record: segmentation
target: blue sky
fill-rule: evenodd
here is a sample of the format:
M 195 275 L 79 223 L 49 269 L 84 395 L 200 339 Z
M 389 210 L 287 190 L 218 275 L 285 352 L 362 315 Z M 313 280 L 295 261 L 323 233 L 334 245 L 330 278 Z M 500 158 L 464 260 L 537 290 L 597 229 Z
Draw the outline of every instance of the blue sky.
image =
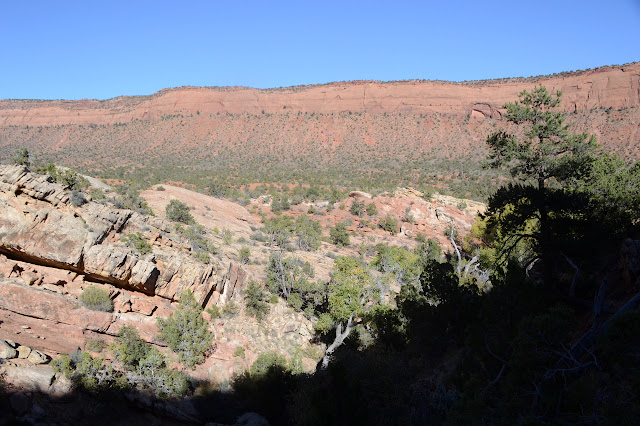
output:
M 76 99 L 89 98 L 104 99 L 122 95 L 147 95 L 167 87 L 238 85 L 265 88 L 348 80 L 372 79 L 376 80 L 435 79 L 454 81 L 536 75 L 640 61 L 640 0 L 578 1 L 398 1 L 394 2 L 348 1 L 135 1 L 24 1 L 5 1 L 0 10 L 0 38 L 3 42 L 0 58 L 0 99 Z

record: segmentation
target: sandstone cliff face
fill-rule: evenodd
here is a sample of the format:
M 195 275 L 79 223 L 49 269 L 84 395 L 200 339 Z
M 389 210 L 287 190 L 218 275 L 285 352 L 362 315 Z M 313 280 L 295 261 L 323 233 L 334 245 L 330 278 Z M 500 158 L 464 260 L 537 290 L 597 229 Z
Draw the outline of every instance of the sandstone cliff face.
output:
M 537 84 L 543 84 L 550 89 L 564 91 L 565 111 L 586 110 L 593 108 L 627 108 L 640 105 L 640 62 L 619 67 L 608 67 L 556 76 L 500 81 L 485 81 L 458 84 L 454 83 L 423 81 L 393 82 L 385 83 L 370 81 L 344 82 L 324 85 L 262 90 L 242 87 L 228 88 L 183 88 L 163 90 L 152 96 L 116 98 L 104 101 L 87 100 L 79 101 L 30 101 L 8 100 L 0 101 L 0 126 L 46 126 L 70 124 L 89 125 L 105 125 L 141 120 L 155 121 L 172 114 L 261 113 L 303 112 L 330 113 L 352 112 L 429 114 L 434 112 L 466 116 L 470 114 L 497 117 L 502 105 L 515 99 L 522 90 L 529 90 Z
M 282 178 L 281 170 L 293 173 L 304 171 L 315 177 L 331 169 L 339 172 L 400 170 L 398 177 L 405 176 L 418 159 L 420 170 L 431 170 L 437 161 L 460 157 L 473 163 L 486 155 L 485 141 L 488 134 L 505 125 L 502 106 L 517 99 L 518 94 L 539 84 L 563 92 L 563 108 L 574 131 L 595 133 L 602 147 L 633 159 L 640 159 L 640 63 L 544 77 L 460 83 L 414 81 L 385 83 L 368 81 L 334 83 L 325 85 L 263 90 L 247 88 L 186 88 L 167 89 L 150 96 L 113 98 L 109 100 L 55 101 L 0 100 L 0 159 L 7 159 L 16 148 L 25 147 L 60 164 L 107 172 L 122 166 L 164 172 L 180 167 L 199 173 L 239 174 L 261 180 Z M 392 157 L 399 163 L 396 169 L 379 160 Z M 181 179 L 176 175 L 167 179 Z M 448 172 L 440 169 L 436 174 Z
M 77 208 L 70 203 L 70 191 L 40 175 L 31 172 L 22 166 L 0 166 L 0 252 L 12 258 L 36 264 L 76 272 L 86 279 L 165 298 L 174 302 L 186 290 L 191 290 L 202 304 L 224 304 L 244 282 L 246 274 L 235 262 L 220 261 L 207 265 L 191 257 L 186 246 L 180 243 L 180 237 L 171 233 L 169 223 L 160 219 L 142 216 L 129 210 L 119 210 L 92 201 Z M 120 241 L 121 236 L 138 232 L 153 245 L 153 254 L 142 256 Z

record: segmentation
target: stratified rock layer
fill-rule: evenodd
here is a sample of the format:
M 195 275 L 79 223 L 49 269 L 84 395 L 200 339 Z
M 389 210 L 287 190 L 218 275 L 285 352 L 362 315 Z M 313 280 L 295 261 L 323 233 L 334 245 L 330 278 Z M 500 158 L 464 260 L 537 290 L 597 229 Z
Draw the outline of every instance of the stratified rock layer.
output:
M 75 272 L 83 275 L 88 279 L 177 301 L 182 292 L 190 289 L 202 304 L 223 303 L 232 297 L 237 287 L 242 285 L 245 275 L 237 265 L 228 260 L 206 265 L 190 256 L 186 245 L 179 243 L 181 237 L 171 233 L 169 223 L 153 217 L 146 217 L 132 211 L 116 209 L 94 202 L 77 207 L 70 203 L 70 191 L 44 176 L 31 172 L 23 166 L 0 166 L 0 252 L 15 259 Z M 122 236 L 138 232 L 153 245 L 153 254 L 143 256 L 120 241 Z M 35 277 L 28 284 L 34 284 L 39 278 Z

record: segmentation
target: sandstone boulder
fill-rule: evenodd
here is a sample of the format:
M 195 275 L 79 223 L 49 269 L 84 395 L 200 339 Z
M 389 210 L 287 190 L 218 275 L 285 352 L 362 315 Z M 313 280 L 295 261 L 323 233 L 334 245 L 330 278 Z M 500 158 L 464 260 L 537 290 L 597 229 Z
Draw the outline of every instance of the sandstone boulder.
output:
M 31 350 L 28 357 L 27 358 L 28 361 L 34 364 L 45 364 L 49 362 L 50 358 L 45 354 L 37 350 Z
M 0 358 L 5 359 L 17 358 L 16 357 L 18 353 L 18 352 L 4 340 L 0 339 Z
M 26 346 L 20 345 L 17 349 L 18 354 L 18 358 L 23 359 L 27 359 L 31 353 L 32 351 L 32 349 L 31 348 Z

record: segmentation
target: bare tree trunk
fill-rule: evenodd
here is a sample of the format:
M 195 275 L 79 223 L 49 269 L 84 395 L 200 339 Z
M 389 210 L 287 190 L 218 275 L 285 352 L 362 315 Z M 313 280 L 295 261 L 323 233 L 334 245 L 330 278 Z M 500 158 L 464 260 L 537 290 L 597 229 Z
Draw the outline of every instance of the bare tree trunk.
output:
M 336 328 L 336 337 L 331 345 L 327 349 L 323 358 L 322 363 L 322 369 L 326 369 L 331 359 L 332 354 L 338 347 L 342 345 L 350 333 L 352 326 L 353 316 L 351 316 L 348 321 L 344 330 L 341 323 L 338 324 Z
M 569 292 L 570 297 L 575 297 L 575 291 L 577 279 L 580 272 L 580 269 L 575 262 L 574 262 L 567 256 L 563 253 L 562 254 L 570 265 L 576 270 L 576 272 L 573 278 Z
M 451 226 L 450 239 L 456 253 L 458 261 L 457 270 L 457 275 L 460 276 L 461 272 L 462 261 L 461 256 L 459 249 L 458 249 L 454 239 L 454 221 L 452 218 L 451 222 Z

